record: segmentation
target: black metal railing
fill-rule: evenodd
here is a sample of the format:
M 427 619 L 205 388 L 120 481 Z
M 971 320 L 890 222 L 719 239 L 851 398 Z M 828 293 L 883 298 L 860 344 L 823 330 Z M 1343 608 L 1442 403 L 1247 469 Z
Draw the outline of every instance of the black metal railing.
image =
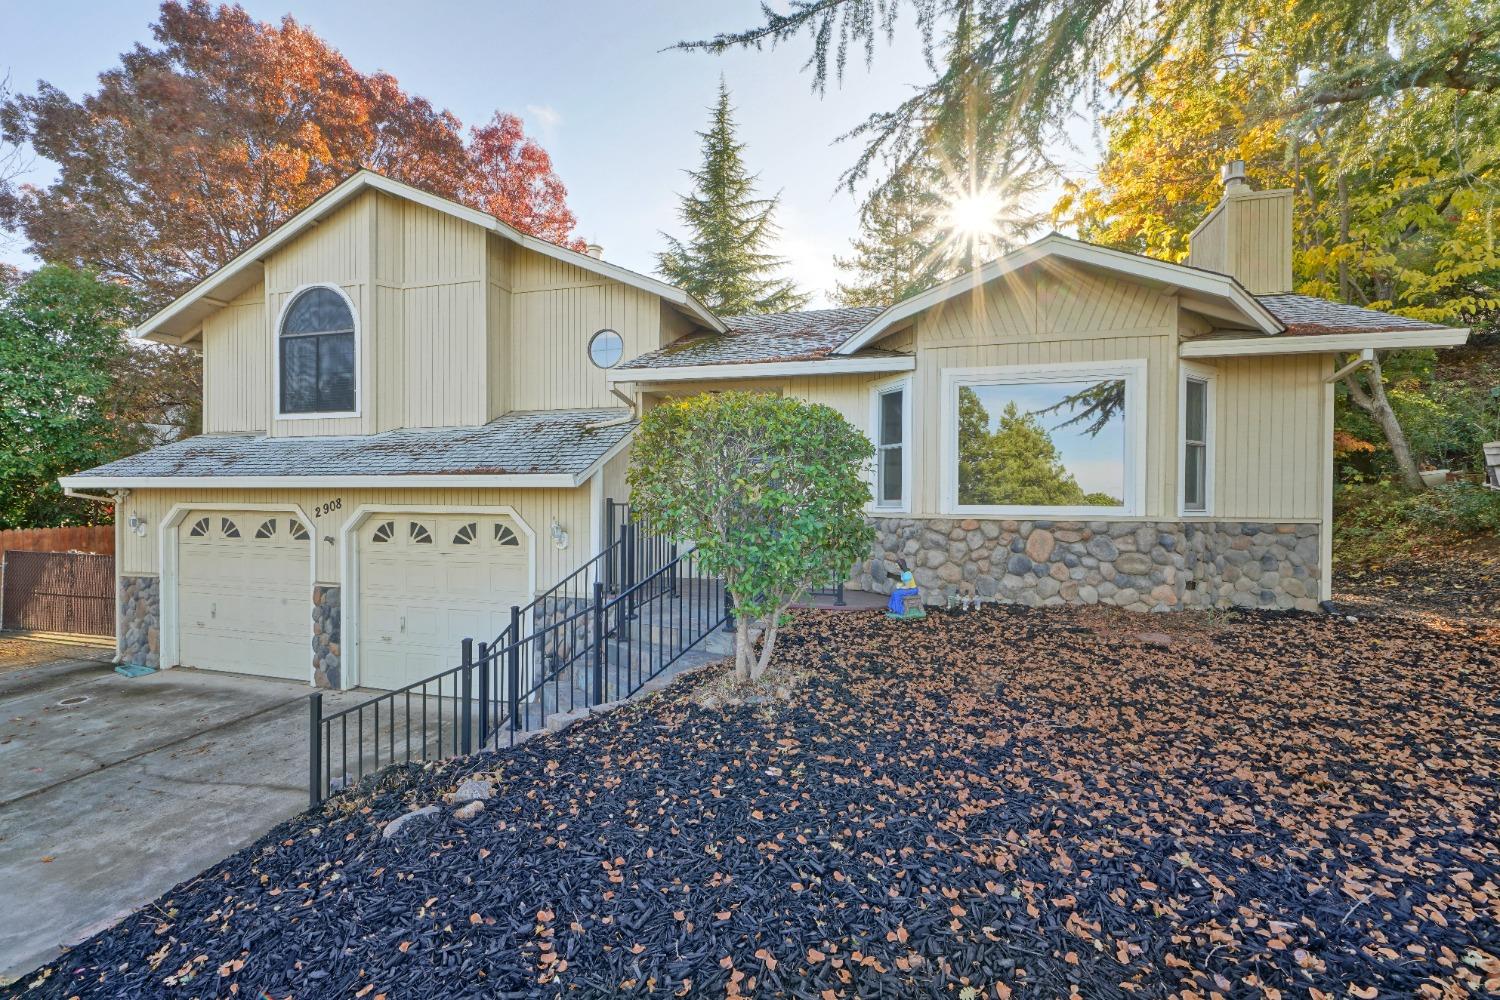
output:
M 526 606 L 512 606 L 508 625 L 489 643 L 463 639 L 458 666 L 393 691 L 388 691 L 325 716 L 320 692 L 309 699 L 309 799 L 314 808 L 329 794 L 395 763 L 436 760 L 516 741 L 521 733 L 542 728 L 551 716 L 630 697 L 731 619 L 731 608 L 721 582 L 705 572 L 696 550 L 681 551 L 678 543 L 646 534 L 636 523 L 611 521 L 604 550 Z M 606 513 L 612 519 L 620 506 L 611 501 Z

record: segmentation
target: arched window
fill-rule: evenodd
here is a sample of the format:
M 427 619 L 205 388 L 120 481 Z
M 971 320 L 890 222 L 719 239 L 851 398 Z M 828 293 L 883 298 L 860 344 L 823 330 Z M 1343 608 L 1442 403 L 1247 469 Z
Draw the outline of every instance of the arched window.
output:
M 354 316 L 348 301 L 340 291 L 320 285 L 298 293 L 285 311 L 279 335 L 280 383 L 280 412 L 284 414 L 349 413 L 356 409 L 355 336 Z

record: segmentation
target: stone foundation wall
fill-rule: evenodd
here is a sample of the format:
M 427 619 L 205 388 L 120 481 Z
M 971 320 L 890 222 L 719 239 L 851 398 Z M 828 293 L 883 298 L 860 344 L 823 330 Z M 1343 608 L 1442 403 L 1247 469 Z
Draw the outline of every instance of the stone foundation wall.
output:
M 117 625 L 119 654 L 121 663 L 160 667 L 160 579 L 154 576 L 123 576 L 119 578 L 118 619 Z
M 1204 521 L 1086 521 L 875 518 L 877 534 L 870 558 L 856 566 L 848 584 L 859 589 L 889 594 L 901 560 L 912 569 L 927 604 L 942 604 L 952 595 L 972 594 L 987 600 L 1042 606 L 1104 603 L 1138 611 L 1228 607 L 1316 610 L 1319 584 L 1319 527 L 1312 524 Z
M 315 685 L 321 688 L 339 688 L 341 680 L 341 632 L 340 587 L 328 585 L 314 585 L 312 599 L 312 650 Z

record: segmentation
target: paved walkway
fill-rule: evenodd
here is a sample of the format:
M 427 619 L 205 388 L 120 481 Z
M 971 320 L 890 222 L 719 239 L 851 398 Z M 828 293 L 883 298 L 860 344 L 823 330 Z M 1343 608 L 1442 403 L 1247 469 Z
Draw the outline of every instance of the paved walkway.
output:
M 129 680 L 113 673 L 109 664 L 87 659 L 65 659 L 0 673 L 0 883 L 8 900 L 26 900 L 25 907 L 0 907 L 0 984 L 55 956 L 59 948 L 87 937 L 260 836 L 307 805 L 306 686 L 291 682 L 177 669 Z M 331 710 L 368 693 L 325 693 L 325 705 Z

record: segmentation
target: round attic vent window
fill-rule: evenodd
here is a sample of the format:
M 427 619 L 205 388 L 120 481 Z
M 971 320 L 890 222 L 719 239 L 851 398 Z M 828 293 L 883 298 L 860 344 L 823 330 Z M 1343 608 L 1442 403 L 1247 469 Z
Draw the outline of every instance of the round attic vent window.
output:
M 620 335 L 612 329 L 602 329 L 595 333 L 589 343 L 588 350 L 590 359 L 598 368 L 610 369 L 619 363 L 623 355 L 623 341 Z

